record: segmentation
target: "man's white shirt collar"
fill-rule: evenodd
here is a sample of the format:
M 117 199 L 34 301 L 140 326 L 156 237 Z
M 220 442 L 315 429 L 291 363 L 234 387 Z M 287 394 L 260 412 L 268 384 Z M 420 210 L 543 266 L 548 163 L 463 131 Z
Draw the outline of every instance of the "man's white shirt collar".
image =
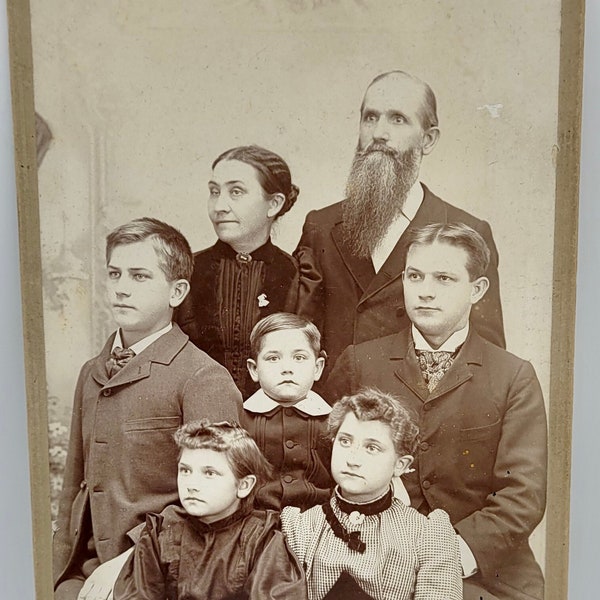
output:
M 160 330 L 146 337 L 132 345 L 128 348 L 131 350 L 137 355 L 147 348 L 151 344 L 163 335 L 169 332 L 173 326 L 171 321 L 169 324 Z M 111 351 L 118 347 L 124 348 L 119 328 L 116 333 L 112 346 Z
M 414 325 L 412 325 L 412 333 L 415 349 L 416 350 L 455 352 L 457 348 L 461 346 L 465 341 L 469 332 L 469 322 L 463 329 L 462 329 L 453 333 L 438 349 L 433 349 L 427 341 Z
M 267 395 L 262 389 L 260 389 L 249 397 L 243 404 L 244 409 L 250 412 L 261 414 L 267 413 L 278 407 L 283 408 L 293 408 L 309 416 L 321 416 L 329 414 L 333 408 L 318 394 L 310 389 L 306 398 L 291 406 L 285 406 L 278 403 Z
M 378 272 L 383 265 L 394 248 L 402 235 L 410 225 L 422 203 L 424 198 L 424 191 L 418 179 L 409 191 L 401 213 L 389 226 L 385 234 L 372 252 L 371 257 L 375 271 Z

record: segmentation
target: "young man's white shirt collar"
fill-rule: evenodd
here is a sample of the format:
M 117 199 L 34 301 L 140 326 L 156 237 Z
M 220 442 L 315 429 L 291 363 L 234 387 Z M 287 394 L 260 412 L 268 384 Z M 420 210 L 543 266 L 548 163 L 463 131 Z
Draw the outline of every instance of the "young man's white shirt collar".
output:
M 378 272 L 389 256 L 402 235 L 410 225 L 422 203 L 424 198 L 424 191 L 418 179 L 410 189 L 401 212 L 395 220 L 391 222 L 385 234 L 371 253 L 371 257 L 375 272 Z
M 159 338 L 170 331 L 173 326 L 171 321 L 169 324 L 160 330 L 146 337 L 132 345 L 128 347 L 137 355 L 139 354 Z M 124 348 L 119 328 L 116 333 L 112 346 L 111 351 L 114 351 L 115 347 Z
M 267 395 L 262 389 L 260 389 L 249 397 L 243 404 L 244 409 L 250 412 L 261 414 L 269 412 L 277 407 L 286 408 L 294 408 L 303 413 L 309 416 L 321 416 L 329 414 L 333 408 L 318 394 L 310 389 L 306 398 L 290 406 L 285 406 L 278 403 Z
M 438 351 L 455 352 L 457 348 L 463 344 L 468 336 L 469 330 L 469 324 L 467 321 L 467 325 L 462 329 L 455 332 L 437 349 L 432 348 L 428 342 L 413 324 L 412 327 L 412 334 L 415 350 Z

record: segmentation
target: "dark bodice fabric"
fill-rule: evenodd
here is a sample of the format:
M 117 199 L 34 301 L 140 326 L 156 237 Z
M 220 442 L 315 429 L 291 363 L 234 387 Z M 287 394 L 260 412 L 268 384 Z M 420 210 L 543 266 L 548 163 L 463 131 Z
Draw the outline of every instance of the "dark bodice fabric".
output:
M 197 518 L 189 515 L 180 507 L 173 505 L 164 510 L 161 515 L 149 514 L 143 531 L 134 551 L 121 571 L 114 588 L 114 600 L 245 600 L 305 600 L 306 586 L 303 573 L 293 554 L 288 549 L 281 531 L 277 514 L 271 511 L 256 511 L 241 509 L 232 515 L 210 524 L 204 523 Z
M 279 311 L 295 312 L 298 293 L 298 269 L 294 259 L 269 241 L 249 255 L 240 255 L 229 245 L 219 240 L 215 245 L 194 255 L 194 269 L 191 281 L 191 291 L 176 315 L 176 320 L 193 343 L 227 368 L 245 398 L 259 388 L 251 379 L 246 368 L 246 361 L 249 356 L 249 336 L 254 325 L 263 317 Z

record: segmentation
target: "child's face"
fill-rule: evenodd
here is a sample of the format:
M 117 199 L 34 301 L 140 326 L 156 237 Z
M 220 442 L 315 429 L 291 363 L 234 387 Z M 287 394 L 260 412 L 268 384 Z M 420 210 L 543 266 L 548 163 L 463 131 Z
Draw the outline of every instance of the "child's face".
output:
M 164 327 L 171 321 L 173 308 L 181 303 L 187 292 L 187 282 L 180 280 L 169 282 L 160 267 L 158 258 L 151 240 L 116 246 L 113 250 L 107 266 L 107 291 L 108 299 L 113 316 L 120 328 L 124 343 L 129 346 Z
M 299 329 L 287 329 L 268 333 L 262 338 L 260 351 L 256 360 L 248 359 L 248 368 L 253 381 L 259 382 L 262 389 L 269 397 L 283 405 L 292 405 L 306 397 L 314 382 L 320 378 L 324 365 L 324 358 L 316 357 L 303 331 Z
M 178 466 L 178 475 L 177 480 L 179 497 L 182 505 L 188 514 L 199 518 L 203 521 L 209 523 L 222 519 L 234 513 L 240 507 L 240 498 L 245 495 L 242 491 L 242 484 L 236 478 L 229 465 L 225 453 L 207 449 L 192 449 L 184 448 Z
M 411 465 L 412 457 L 408 456 L 399 457 L 396 453 L 389 425 L 377 420 L 361 421 L 353 413 L 349 412 L 345 417 L 335 437 L 332 450 L 331 467 L 333 478 L 339 486 L 343 497 L 352 502 L 367 502 L 382 496 L 389 488 L 392 477 L 401 475 Z
M 414 245 L 409 248 L 403 279 L 405 308 L 410 319 L 416 327 L 434 347 L 438 347 L 454 333 L 465 327 L 468 321 L 472 305 L 484 296 L 488 286 L 488 280 L 484 277 L 471 281 L 466 267 L 468 256 L 464 249 L 453 245 L 441 242 L 435 242 L 429 245 Z

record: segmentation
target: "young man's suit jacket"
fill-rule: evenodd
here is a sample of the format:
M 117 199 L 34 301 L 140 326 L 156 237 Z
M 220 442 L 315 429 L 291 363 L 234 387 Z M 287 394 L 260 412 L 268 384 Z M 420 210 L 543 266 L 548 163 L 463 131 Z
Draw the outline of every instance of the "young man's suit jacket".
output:
M 343 240 L 342 201 L 318 210 L 309 212 L 304 225 L 301 239 L 294 254 L 300 265 L 300 292 L 298 312 L 312 319 L 318 325 L 323 337 L 323 344 L 332 364 L 346 346 L 391 334 L 408 326 L 409 321 L 404 308 L 403 289 L 401 274 L 405 267 L 404 233 L 377 275 L 370 259 L 354 257 Z M 490 288 L 485 296 L 472 311 L 471 322 L 482 336 L 501 347 L 505 347 L 505 343 L 498 275 L 498 256 L 489 224 L 443 201 L 423 185 L 424 199 L 410 226 L 418 227 L 437 222 L 462 222 L 479 232 L 488 244 L 491 255 L 490 265 L 486 274 L 490 281 Z
M 53 565 L 56 585 L 69 576 L 69 566 L 78 560 L 91 532 L 83 519 L 90 510 L 95 547 L 100 563 L 113 558 L 131 546 L 126 533 L 144 521 L 146 512 L 160 512 L 165 506 L 177 502 L 177 449 L 172 435 L 182 423 L 202 418 L 218 421 L 226 419 L 239 420 L 242 402 L 240 394 L 227 370 L 193 345 L 175 324 L 172 329 L 136 356 L 109 380 L 105 364 L 110 356 L 114 335 L 109 338 L 100 355 L 85 363 L 80 372 L 74 399 L 68 454 L 56 533 L 54 539 Z
M 347 348 L 336 363 L 327 384 L 331 400 L 364 386 L 373 386 L 397 396 L 416 412 L 420 428 L 420 442 L 415 463 L 415 472 L 403 477 L 412 505 L 425 514 L 436 508 L 443 508 L 450 516 L 451 522 L 470 547 L 478 563 L 479 573 L 471 580 L 502 599 L 541 599 L 543 595 L 543 578 L 528 544 L 528 538 L 543 516 L 546 496 L 547 435 L 545 409 L 539 382 L 531 364 L 488 342 L 472 330 L 450 369 L 430 395 L 419 368 L 409 327 L 400 333 Z

